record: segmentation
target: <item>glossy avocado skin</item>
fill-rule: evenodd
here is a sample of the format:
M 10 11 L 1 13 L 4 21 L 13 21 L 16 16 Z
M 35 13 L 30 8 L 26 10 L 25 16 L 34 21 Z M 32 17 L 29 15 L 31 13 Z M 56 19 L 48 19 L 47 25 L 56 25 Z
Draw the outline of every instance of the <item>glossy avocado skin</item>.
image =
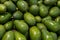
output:
M 43 4 L 43 0 L 39 0 L 38 2 L 38 6 L 42 5 Z
M 45 5 L 41 5 L 39 8 L 39 13 L 41 17 L 44 17 L 48 15 L 48 9 Z
M 46 16 L 48 17 L 44 17 L 42 20 L 42 24 L 43 22 L 44 24 L 45 20 L 52 20 L 52 17 L 50 16 Z
M 28 32 L 28 26 L 25 22 L 24 20 L 15 20 L 14 23 L 16 27 L 17 30 L 23 34 L 27 34 L 25 33 Z
M 23 15 L 23 13 L 19 11 L 17 11 L 13 14 L 13 18 L 17 20 L 22 19 Z
M 53 5 L 58 1 L 56 0 L 44 0 L 44 3 L 47 5 Z
M 16 5 L 11 1 L 7 1 L 3 3 L 5 4 L 4 5 L 8 8 L 6 9 L 10 12 L 12 12 L 16 11 Z
M 32 26 L 29 31 L 30 31 L 30 36 L 31 40 L 41 40 L 41 33 L 37 27 L 36 26 Z
M 57 6 L 60 7 L 60 0 L 57 1 Z
M 7 22 L 7 21 L 11 19 L 11 13 L 6 12 L 5 14 L 0 15 L 0 23 L 3 24 Z
M 49 20 L 46 21 L 46 19 L 44 23 L 46 26 L 50 31 L 57 32 L 60 28 L 59 29 L 60 26 L 57 22 Z M 48 25 L 47 26 L 47 24 L 48 24 Z
M 40 8 L 36 5 L 31 5 L 29 10 L 31 14 L 36 15 L 38 15 L 39 9 Z
M 50 32 L 50 33 L 52 36 L 54 40 L 57 40 L 57 34 L 53 32 Z
M 35 19 L 37 23 L 41 22 L 42 18 L 39 16 L 35 16 Z
M 46 26 L 42 23 L 37 23 L 37 29 L 38 27 L 40 31 L 41 30 L 46 29 Z
M 0 14 L 4 13 L 5 11 L 6 13 L 6 9 L 7 10 L 5 5 L 4 4 L 0 4 Z
M 47 30 L 43 29 L 42 32 L 42 40 L 53 40 L 53 37 L 52 36 Z
M 24 14 L 24 19 L 28 24 L 32 26 L 33 24 L 34 26 L 36 22 L 35 18 L 31 13 L 27 12 Z
M 0 40 L 2 38 L 5 32 L 5 29 L 3 25 L 0 25 Z
M 56 17 L 55 21 L 59 23 L 60 25 L 60 16 L 58 17 Z
M 14 32 L 15 38 L 15 40 L 27 40 L 25 36 L 22 34 L 16 31 Z
M 9 31 L 7 32 L 6 32 L 2 39 L 3 40 L 14 40 L 14 36 L 13 31 Z
M 32 5 L 34 5 L 38 3 L 38 0 L 29 0 L 29 4 Z
M 58 24 L 55 20 L 54 22 L 50 16 L 48 16 L 44 18 L 43 17 L 42 21 L 50 31 L 57 32 L 59 29 L 60 31 L 59 25 L 60 27 L 59 22 Z M 47 26 L 47 24 L 48 24 L 48 25 Z
M 18 7 L 20 11 L 24 12 L 28 10 L 28 6 L 27 2 L 23 1 L 18 1 L 17 3 L 17 7 Z
M 59 23 L 60 26 L 60 16 L 59 16 L 58 17 L 57 16 L 55 20 L 58 24 Z M 60 30 L 56 33 L 60 35 Z
M 4 26 L 6 30 L 11 30 L 13 26 L 13 22 L 11 21 L 10 21 L 6 23 L 5 22 Z
M 14 31 L 10 31 L 6 32 L 2 38 L 2 40 L 27 40 L 25 36 L 19 32 L 15 30 Z
M 52 9 L 51 7 L 49 14 L 51 15 L 49 16 L 55 17 L 59 16 L 60 12 L 59 10 L 60 10 L 58 7 L 53 7 Z

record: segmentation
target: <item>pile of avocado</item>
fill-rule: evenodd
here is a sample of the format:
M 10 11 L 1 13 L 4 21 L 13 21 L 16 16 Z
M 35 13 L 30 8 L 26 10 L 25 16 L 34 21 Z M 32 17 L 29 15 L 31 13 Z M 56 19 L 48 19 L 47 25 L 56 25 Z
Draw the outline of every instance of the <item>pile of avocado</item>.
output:
M 60 0 L 0 0 L 0 40 L 60 40 Z

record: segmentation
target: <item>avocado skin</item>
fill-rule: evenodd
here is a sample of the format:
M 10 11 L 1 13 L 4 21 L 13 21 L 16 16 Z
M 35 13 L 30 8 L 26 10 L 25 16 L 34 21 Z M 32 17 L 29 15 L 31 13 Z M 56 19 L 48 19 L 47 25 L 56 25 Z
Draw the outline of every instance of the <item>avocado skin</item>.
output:
M 3 40 L 14 40 L 14 35 L 13 31 L 9 31 L 7 32 L 6 32 L 2 39 Z
M 14 31 L 15 39 L 16 40 L 27 40 L 25 36 L 22 34 L 16 31 Z
M 0 23 L 3 24 L 10 20 L 12 15 L 10 15 L 12 14 L 7 12 L 4 14 L 0 15 Z
M 0 40 L 2 38 L 6 30 L 5 29 L 3 25 L 0 25 Z
M 26 32 L 28 32 L 28 26 L 25 22 L 24 20 L 16 20 L 14 21 L 14 25 L 15 25 L 17 30 L 23 34 L 24 34 L 25 36 Z
M 26 22 L 27 23 L 32 26 L 33 24 L 34 26 L 36 22 L 35 18 L 31 13 L 27 12 L 24 14 L 24 19 Z
M 11 1 L 8 1 L 4 2 L 5 7 L 6 6 L 8 11 L 11 12 L 15 12 L 16 10 L 16 5 Z
M 40 31 L 36 26 L 32 26 L 29 31 L 30 35 L 30 39 L 33 40 L 41 40 L 41 32 Z

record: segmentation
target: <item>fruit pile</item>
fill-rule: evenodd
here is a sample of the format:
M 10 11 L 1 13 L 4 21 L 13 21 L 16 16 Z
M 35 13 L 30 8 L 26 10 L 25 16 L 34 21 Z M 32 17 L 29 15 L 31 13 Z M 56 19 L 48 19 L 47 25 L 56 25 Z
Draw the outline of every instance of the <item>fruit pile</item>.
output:
M 0 40 L 60 40 L 60 0 L 0 0 Z

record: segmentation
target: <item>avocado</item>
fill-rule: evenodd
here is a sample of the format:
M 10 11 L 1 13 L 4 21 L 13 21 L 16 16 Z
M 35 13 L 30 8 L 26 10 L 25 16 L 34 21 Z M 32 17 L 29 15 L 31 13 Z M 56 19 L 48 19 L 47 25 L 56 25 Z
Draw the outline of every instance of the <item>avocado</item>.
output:
M 41 33 L 39 29 L 35 26 L 32 26 L 29 31 L 30 37 L 31 40 L 41 40 Z
M 57 40 L 57 34 L 53 32 L 50 32 L 50 33 L 52 36 L 54 40 Z
M 45 25 L 42 23 L 37 23 L 37 28 L 39 28 L 39 30 L 47 29 Z
M 3 24 L 10 20 L 12 15 L 10 15 L 12 14 L 7 12 L 4 14 L 0 15 L 0 23 Z
M 39 0 L 29 0 L 29 5 L 37 5 L 38 1 Z
M 44 0 L 44 4 L 49 5 L 53 5 L 58 1 L 56 0 Z
M 24 19 L 26 22 L 27 23 L 32 26 L 33 24 L 34 26 L 36 22 L 35 18 L 31 13 L 27 12 L 24 14 Z
M 40 8 L 36 5 L 31 5 L 29 9 L 29 12 L 34 15 L 38 15 L 39 9 Z
M 6 11 L 7 10 L 5 5 L 4 4 L 0 4 L 0 13 L 5 13 Z
M 24 20 L 15 20 L 14 22 L 14 26 L 15 25 L 17 30 L 23 34 L 27 34 L 25 33 L 28 32 L 28 26 L 25 22 Z
M 52 7 L 49 12 L 49 15 L 53 17 L 55 17 L 59 16 L 60 12 L 60 9 L 57 7 Z
M 60 30 L 60 28 L 58 27 L 60 27 L 59 23 L 56 22 L 51 20 L 45 20 L 44 24 L 45 24 L 47 28 L 51 31 L 56 32 L 59 30 Z M 47 26 L 47 24 L 48 24 L 48 25 Z
M 25 1 L 18 1 L 17 3 L 17 7 L 18 7 L 20 11 L 24 12 L 28 10 L 28 3 Z
M 15 12 L 16 10 L 16 5 L 11 1 L 8 1 L 4 2 L 5 7 L 6 6 L 8 11 L 11 12 Z
M 0 40 L 2 38 L 5 32 L 5 30 L 4 26 L 0 24 Z
M 4 36 L 3 35 L 2 40 L 14 40 L 14 35 L 13 31 L 10 31 L 6 32 Z
M 22 34 L 16 31 L 14 31 L 15 39 L 16 40 L 27 40 L 25 36 Z
M 43 29 L 42 32 L 42 40 L 53 40 L 53 37 L 52 36 L 47 30 Z
M 41 17 L 44 17 L 48 15 L 48 9 L 45 5 L 41 5 L 39 8 L 39 13 Z
M 13 13 L 13 18 L 17 20 L 24 18 L 23 17 L 23 13 L 19 11 L 17 11 Z
M 41 22 L 42 18 L 39 16 L 35 16 L 35 18 L 37 23 Z
M 55 21 L 59 23 L 60 25 L 60 16 L 56 17 Z
M 6 23 L 5 22 L 4 26 L 6 30 L 11 30 L 13 26 L 13 22 L 11 21 L 10 21 Z

